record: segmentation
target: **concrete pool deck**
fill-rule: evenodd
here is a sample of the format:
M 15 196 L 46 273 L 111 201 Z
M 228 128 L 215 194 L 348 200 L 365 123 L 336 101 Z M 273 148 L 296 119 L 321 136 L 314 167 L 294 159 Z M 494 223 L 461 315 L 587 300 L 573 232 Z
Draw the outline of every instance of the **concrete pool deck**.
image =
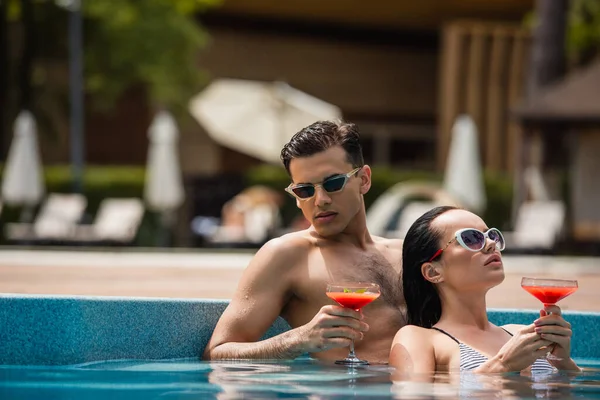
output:
M 252 251 L 213 252 L 199 251 L 181 251 L 165 252 L 113 249 L 89 251 L 77 249 L 71 251 L 48 249 L 44 250 L 2 249 L 0 253 L 0 293 L 78 295 L 101 296 L 134 296 L 151 297 L 230 299 L 243 271 L 253 255 Z M 506 280 L 488 293 L 488 307 L 501 308 L 539 309 L 540 303 L 519 287 L 521 276 L 574 278 L 579 280 L 579 291 L 560 302 L 564 310 L 600 311 L 600 258 L 582 257 L 504 255 Z

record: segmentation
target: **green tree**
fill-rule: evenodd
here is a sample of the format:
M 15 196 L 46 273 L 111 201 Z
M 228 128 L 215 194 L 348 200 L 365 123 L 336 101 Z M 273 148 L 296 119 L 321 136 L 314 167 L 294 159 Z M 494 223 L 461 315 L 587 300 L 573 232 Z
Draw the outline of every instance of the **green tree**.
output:
M 81 0 L 84 23 L 84 76 L 87 94 L 92 96 L 94 105 L 110 109 L 125 90 L 133 86 L 144 86 L 152 104 L 177 112 L 185 108 L 190 97 L 200 90 L 206 78 L 198 66 L 199 51 L 209 38 L 196 17 L 200 12 L 219 4 L 221 0 Z M 67 119 L 68 113 L 68 14 L 73 0 L 0 0 L 0 59 L 5 60 L 3 78 L 0 82 L 0 146 L 5 143 L 11 124 L 19 110 L 24 107 L 32 109 L 44 131 L 54 136 L 66 136 L 68 131 Z M 11 46 L 21 49 L 15 59 L 10 60 Z M 22 31 L 21 35 L 5 40 L 7 32 Z
M 111 105 L 125 89 L 135 84 L 142 84 L 146 87 L 151 100 L 157 105 L 173 109 L 185 107 L 190 97 L 198 92 L 205 81 L 205 77 L 198 68 L 198 52 L 206 42 L 207 36 L 194 17 L 198 12 L 217 4 L 218 0 L 87 0 L 84 4 L 84 11 L 88 28 L 86 32 L 85 72 L 88 91 L 103 105 Z
M 600 1 L 596 0 L 571 0 L 570 8 L 568 18 L 567 43 L 567 54 L 571 63 L 576 64 L 585 64 L 600 54 Z
M 567 15 L 566 39 L 565 46 L 565 53 L 569 65 L 575 66 L 586 64 L 600 54 L 600 0 L 569 0 L 569 5 Z M 537 16 L 535 11 L 531 11 L 525 18 L 524 25 L 532 29 L 537 22 Z

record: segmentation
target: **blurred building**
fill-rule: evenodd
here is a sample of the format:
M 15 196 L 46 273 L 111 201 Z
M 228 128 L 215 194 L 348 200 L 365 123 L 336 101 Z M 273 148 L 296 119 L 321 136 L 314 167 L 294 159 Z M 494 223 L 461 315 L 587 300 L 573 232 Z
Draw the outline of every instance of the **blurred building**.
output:
M 521 168 L 528 167 L 537 161 L 529 148 L 533 135 L 543 135 L 547 142 L 547 136 L 558 135 L 568 135 L 565 148 L 560 149 L 567 161 L 562 165 L 562 169 L 569 175 L 570 180 L 568 201 L 571 206 L 568 220 L 570 236 L 578 242 L 600 243 L 600 214 L 597 209 L 600 202 L 600 189 L 597 172 L 600 167 L 600 160 L 597 155 L 600 151 L 600 95 L 598 91 L 600 87 L 600 61 L 595 61 L 588 66 L 572 72 L 563 79 L 542 90 L 539 94 L 516 108 L 515 112 L 522 126 L 525 145 L 522 154 L 523 162 Z M 546 130 L 547 126 L 561 129 L 558 133 Z M 523 182 L 518 182 L 518 189 L 525 190 Z
M 296 88 L 340 107 L 346 120 L 360 124 L 367 163 L 407 168 L 434 170 L 443 168 L 449 144 L 450 130 L 456 116 L 468 112 L 478 124 L 484 166 L 491 170 L 512 171 L 514 161 L 511 149 L 520 132 L 508 119 L 508 109 L 521 97 L 528 55 L 528 35 L 522 27 L 523 17 L 534 8 L 534 0 L 423 0 L 419 1 L 377 0 L 223 0 L 223 5 L 198 16 L 198 20 L 210 33 L 210 42 L 198 58 L 198 67 L 213 79 L 224 77 L 268 81 L 284 81 Z M 182 169 L 186 177 L 187 205 L 190 215 L 219 215 L 222 204 L 238 192 L 243 184 L 239 173 L 259 164 L 259 160 L 219 145 L 191 118 L 180 122 L 180 148 Z M 111 114 L 94 113 L 93 99 L 86 99 L 86 163 L 145 165 L 148 145 L 147 130 L 153 116 L 143 89 L 134 87 L 125 92 Z M 68 135 L 57 137 L 40 136 L 43 161 L 48 164 L 69 161 Z M 62 63 L 55 79 L 66 79 Z
M 519 130 L 505 122 L 508 108 L 521 94 L 527 52 L 528 36 L 521 27 L 524 14 L 533 9 L 533 0 L 434 0 L 415 2 L 376 0 L 366 4 L 358 0 L 294 0 L 282 2 L 275 0 L 225 0 L 223 6 L 199 18 L 211 33 L 211 43 L 200 58 L 200 64 L 214 78 L 223 77 L 262 80 L 284 80 L 293 86 L 341 107 L 345 119 L 359 124 L 364 135 L 365 155 L 369 163 L 412 168 L 433 169 L 444 165 L 449 142 L 450 127 L 458 113 L 468 112 L 474 117 L 482 134 L 481 146 L 485 167 L 498 170 L 511 170 L 512 164 L 510 148 Z M 186 171 L 193 173 L 209 173 L 244 169 L 258 161 L 214 144 L 198 126 L 198 134 L 186 136 L 190 141 L 183 146 Z M 199 160 L 195 153 L 211 154 Z
M 199 67 L 212 78 L 226 77 L 267 81 L 282 80 L 299 89 L 340 107 L 346 120 L 358 123 L 362 131 L 367 162 L 408 168 L 433 169 L 443 167 L 449 143 L 450 128 L 456 116 L 467 111 L 476 121 L 481 135 L 482 159 L 487 169 L 512 171 L 513 163 L 511 149 L 519 132 L 506 118 L 508 107 L 521 97 L 528 52 L 528 34 L 521 28 L 523 17 L 534 8 L 534 0 L 426 0 L 415 2 L 391 0 L 374 0 L 366 4 L 359 0 L 223 0 L 223 5 L 199 16 L 199 21 L 210 33 L 209 44 L 199 57 Z M 143 88 L 130 88 L 109 115 L 93 112 L 93 99 L 86 99 L 86 161 L 92 164 L 145 164 L 148 129 L 152 116 Z M 192 118 L 183 125 L 180 146 L 184 173 L 188 176 L 208 176 L 245 170 L 261 161 L 216 144 Z M 66 162 L 69 158 L 68 136 L 40 138 L 44 161 L 49 164 Z M 64 79 L 64 68 L 57 68 L 57 79 Z

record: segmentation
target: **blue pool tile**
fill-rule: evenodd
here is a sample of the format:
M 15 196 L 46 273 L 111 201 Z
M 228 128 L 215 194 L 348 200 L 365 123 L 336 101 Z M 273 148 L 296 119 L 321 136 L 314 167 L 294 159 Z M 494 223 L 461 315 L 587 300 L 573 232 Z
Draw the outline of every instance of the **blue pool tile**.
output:
M 66 365 L 105 360 L 126 359 L 168 359 L 200 357 L 220 316 L 229 303 L 224 300 L 98 297 L 71 296 L 0 295 L 0 365 Z M 600 359 L 600 313 L 590 313 L 570 311 L 563 314 L 572 325 L 574 334 L 572 342 L 572 355 L 584 359 Z M 501 325 L 510 323 L 529 324 L 539 316 L 537 311 L 496 309 L 488 311 L 491 322 Z M 263 338 L 271 337 L 290 328 L 280 317 Z

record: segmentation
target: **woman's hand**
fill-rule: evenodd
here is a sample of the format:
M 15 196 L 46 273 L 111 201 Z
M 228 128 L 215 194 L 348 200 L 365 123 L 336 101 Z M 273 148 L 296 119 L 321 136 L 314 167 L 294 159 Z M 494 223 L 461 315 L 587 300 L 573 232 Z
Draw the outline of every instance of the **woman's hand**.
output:
M 550 341 L 553 343 L 549 350 L 551 354 L 562 360 L 547 360 L 559 369 L 573 369 L 574 362 L 570 359 L 571 353 L 571 338 L 572 334 L 571 325 L 562 317 L 561 308 L 555 305 L 550 305 L 540 311 L 540 318 L 534 321 L 535 331 L 542 339 Z
M 530 324 L 517 331 L 511 339 L 498 351 L 497 355 L 476 369 L 475 372 L 517 372 L 529 367 L 534 363 L 536 359 L 544 357 L 548 350 L 546 347 L 552 343 L 552 341 L 541 338 L 539 334 L 535 332 L 536 324 Z
M 497 355 L 501 357 L 502 362 L 507 366 L 509 371 L 520 371 L 532 365 L 536 359 L 544 357 L 547 351 L 547 346 L 551 344 L 551 340 L 542 338 L 536 331 L 536 324 L 531 324 L 520 329 L 499 351 Z

